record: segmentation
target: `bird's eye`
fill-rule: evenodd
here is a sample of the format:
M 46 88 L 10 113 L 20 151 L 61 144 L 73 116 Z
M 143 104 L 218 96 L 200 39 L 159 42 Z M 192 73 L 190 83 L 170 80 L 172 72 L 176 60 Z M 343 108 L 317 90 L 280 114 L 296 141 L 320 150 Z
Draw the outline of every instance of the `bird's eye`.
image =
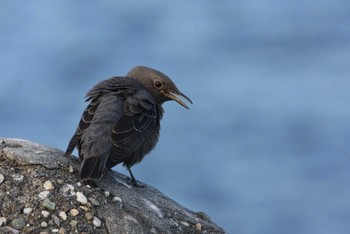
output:
M 158 89 L 162 88 L 163 86 L 162 82 L 161 82 L 157 80 L 154 82 L 154 86 Z

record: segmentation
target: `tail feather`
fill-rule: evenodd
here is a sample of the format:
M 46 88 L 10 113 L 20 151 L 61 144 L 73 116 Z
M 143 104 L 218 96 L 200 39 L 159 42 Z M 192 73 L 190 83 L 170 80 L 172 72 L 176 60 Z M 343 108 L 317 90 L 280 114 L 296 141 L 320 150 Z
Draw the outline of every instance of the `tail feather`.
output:
M 105 161 L 104 157 L 91 157 L 93 158 L 84 159 L 81 166 L 79 175 L 82 181 L 83 180 L 96 180 L 100 179 L 103 175 L 103 172 L 105 168 L 106 159 Z

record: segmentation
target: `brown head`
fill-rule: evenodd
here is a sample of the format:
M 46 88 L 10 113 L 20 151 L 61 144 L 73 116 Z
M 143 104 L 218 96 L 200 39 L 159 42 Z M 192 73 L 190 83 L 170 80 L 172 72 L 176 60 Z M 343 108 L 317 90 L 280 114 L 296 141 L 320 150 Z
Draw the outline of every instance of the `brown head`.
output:
M 162 73 L 154 69 L 148 67 L 142 66 L 138 66 L 131 69 L 126 76 L 126 77 L 138 80 L 155 98 L 157 103 L 161 104 L 165 102 L 165 101 L 174 100 L 184 107 L 188 109 L 190 108 L 179 98 L 181 97 L 185 99 L 192 104 L 192 102 L 187 96 L 180 92 L 176 86 L 169 77 Z

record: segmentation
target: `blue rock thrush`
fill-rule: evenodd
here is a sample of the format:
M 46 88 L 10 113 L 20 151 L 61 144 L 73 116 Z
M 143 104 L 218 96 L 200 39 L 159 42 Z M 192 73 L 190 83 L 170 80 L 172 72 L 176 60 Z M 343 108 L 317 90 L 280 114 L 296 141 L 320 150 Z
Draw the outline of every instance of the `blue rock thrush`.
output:
M 160 129 L 160 121 L 164 112 L 162 106 L 163 103 L 170 100 L 174 100 L 184 107 L 188 109 L 188 106 L 178 97 L 182 97 L 191 103 L 193 102 L 185 95 L 180 92 L 170 78 L 164 74 L 154 69 L 142 66 L 137 66 L 130 71 L 125 77 L 114 77 L 100 82 L 93 87 L 86 95 L 87 101 L 90 102 L 83 113 L 80 121 L 75 133 L 70 141 L 65 154 L 67 156 L 71 154 L 75 147 L 78 149 L 79 157 L 82 162 L 80 170 L 80 178 L 83 180 L 95 180 L 101 178 L 105 169 L 109 169 L 121 163 L 127 168 L 130 174 L 132 184 L 137 186 L 137 182 L 130 169 L 134 164 L 141 162 L 145 155 L 147 154 L 154 148 L 158 141 Z

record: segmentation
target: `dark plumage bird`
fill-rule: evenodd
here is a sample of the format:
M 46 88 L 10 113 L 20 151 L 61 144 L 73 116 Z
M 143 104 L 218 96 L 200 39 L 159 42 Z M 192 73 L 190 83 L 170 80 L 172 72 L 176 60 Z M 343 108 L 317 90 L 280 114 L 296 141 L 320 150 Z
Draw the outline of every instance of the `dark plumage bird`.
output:
M 121 163 L 128 169 L 133 184 L 138 185 L 130 169 L 135 164 L 140 162 L 144 157 L 148 153 L 153 149 L 158 141 L 160 128 L 160 123 L 163 113 L 162 103 L 173 99 L 188 110 L 188 106 L 178 97 L 182 97 L 192 103 L 190 99 L 179 91 L 171 79 L 164 74 L 154 69 L 141 66 L 133 68 L 125 77 L 114 77 L 100 82 L 93 87 L 86 95 L 87 101 L 90 102 L 83 113 L 80 121 L 75 133 L 70 141 L 65 154 L 66 156 L 71 154 L 75 147 L 78 149 L 79 157 L 82 162 L 80 172 L 80 176 L 82 180 L 93 180 L 101 178 L 105 168 L 109 169 Z

